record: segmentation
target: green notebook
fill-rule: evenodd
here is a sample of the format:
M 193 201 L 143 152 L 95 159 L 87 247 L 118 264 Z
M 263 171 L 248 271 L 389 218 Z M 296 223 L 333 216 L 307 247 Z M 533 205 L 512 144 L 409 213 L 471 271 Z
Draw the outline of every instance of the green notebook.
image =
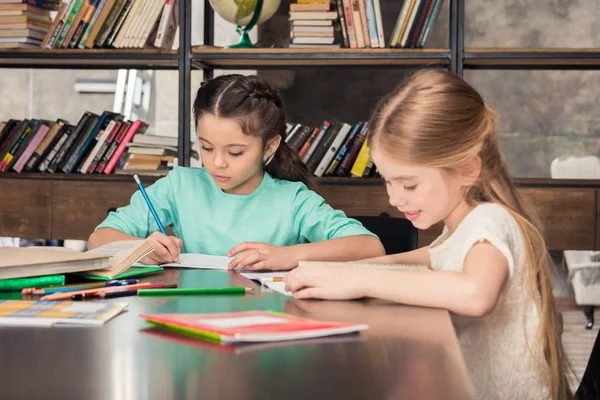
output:
M 132 266 L 127 269 L 121 274 L 117 275 L 113 278 L 107 276 L 91 275 L 81 274 L 81 276 L 87 279 L 94 280 L 98 280 L 105 281 L 125 279 L 153 273 L 158 272 L 163 270 L 163 268 L 158 266 Z

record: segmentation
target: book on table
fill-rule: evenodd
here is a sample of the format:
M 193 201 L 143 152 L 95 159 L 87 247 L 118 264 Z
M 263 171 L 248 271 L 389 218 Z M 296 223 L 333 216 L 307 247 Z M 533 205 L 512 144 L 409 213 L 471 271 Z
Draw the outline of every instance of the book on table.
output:
M 0 300 L 0 326 L 12 325 L 23 326 L 39 326 L 72 325 L 95 326 L 102 325 L 122 312 L 127 308 L 127 303 L 91 302 L 51 301 L 21 300 Z
M 272 311 L 244 311 L 240 312 L 206 314 L 140 314 L 140 316 L 156 327 L 163 328 L 207 340 L 224 344 L 294 340 L 354 333 L 367 329 L 368 325 L 315 320 Z
M 128 269 L 133 264 L 153 251 L 151 243 L 146 240 L 130 240 L 114 242 L 83 252 L 79 252 L 61 247 L 0 247 L 0 279 L 7 279 L 60 274 L 85 272 L 90 275 L 102 276 L 113 278 Z

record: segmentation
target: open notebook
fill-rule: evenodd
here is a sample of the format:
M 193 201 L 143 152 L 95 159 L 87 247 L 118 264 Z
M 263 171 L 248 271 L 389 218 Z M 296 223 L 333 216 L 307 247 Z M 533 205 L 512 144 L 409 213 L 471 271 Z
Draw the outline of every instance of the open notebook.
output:
M 245 342 L 263 342 L 291 340 L 322 337 L 356 332 L 367 329 L 367 325 L 314 320 L 271 311 L 244 311 L 240 312 L 209 314 L 140 314 L 140 316 L 155 326 L 176 331 L 180 333 L 195 336 L 200 338 L 225 344 Z
M 124 240 L 110 243 L 85 252 L 87 254 L 110 256 L 109 268 L 102 270 L 88 272 L 87 275 L 114 278 L 122 273 L 135 263 L 149 254 L 154 251 L 151 243 L 147 240 Z
M 179 262 L 163 264 L 159 265 L 162 267 L 195 268 L 200 269 L 227 270 L 227 267 L 232 258 L 224 256 L 207 255 L 194 253 L 184 253 L 180 255 Z

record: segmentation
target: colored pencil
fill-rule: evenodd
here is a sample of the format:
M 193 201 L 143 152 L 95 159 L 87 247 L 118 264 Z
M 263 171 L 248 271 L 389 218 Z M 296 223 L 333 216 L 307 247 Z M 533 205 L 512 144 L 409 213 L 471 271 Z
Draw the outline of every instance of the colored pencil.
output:
M 150 290 L 142 289 L 138 290 L 138 295 L 141 296 L 170 295 L 194 295 L 217 294 L 244 294 L 253 291 L 253 288 L 237 287 L 228 287 L 224 288 L 189 288 L 167 289 L 154 289 Z

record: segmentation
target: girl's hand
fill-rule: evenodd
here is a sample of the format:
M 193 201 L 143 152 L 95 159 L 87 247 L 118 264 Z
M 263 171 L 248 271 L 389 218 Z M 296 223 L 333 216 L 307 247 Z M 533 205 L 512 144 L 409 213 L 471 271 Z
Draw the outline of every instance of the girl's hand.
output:
M 167 236 L 158 231 L 154 232 L 147 238 L 155 250 L 147 256 L 143 258 L 140 262 L 147 265 L 156 265 L 178 261 L 182 246 L 182 240 L 173 236 Z
M 256 242 L 243 242 L 231 249 L 228 254 L 228 257 L 236 257 L 229 263 L 228 269 L 244 269 L 252 271 L 263 270 L 288 270 L 294 268 L 298 265 L 298 260 L 295 254 L 295 251 L 292 246 L 279 246 Z
M 325 267 L 301 266 L 289 272 L 285 278 L 286 286 L 286 290 L 292 292 L 293 296 L 298 299 L 315 298 L 334 300 L 354 299 L 364 297 L 364 286 L 369 277 L 365 275 L 365 270 L 354 267 Z

